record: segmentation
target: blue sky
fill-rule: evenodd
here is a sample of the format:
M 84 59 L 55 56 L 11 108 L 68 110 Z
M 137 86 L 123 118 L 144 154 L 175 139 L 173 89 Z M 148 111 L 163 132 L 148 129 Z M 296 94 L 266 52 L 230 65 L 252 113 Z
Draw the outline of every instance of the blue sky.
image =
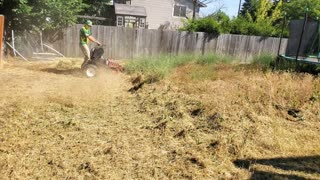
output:
M 230 17 L 235 16 L 236 16 L 238 12 L 239 4 L 240 0 L 212 0 L 217 2 L 213 2 L 207 5 L 208 7 L 202 9 L 201 11 L 203 15 L 211 14 L 211 13 L 216 11 L 220 7 L 222 7 L 222 11 L 226 12 Z M 244 1 L 245 0 L 242 0 L 242 4 Z

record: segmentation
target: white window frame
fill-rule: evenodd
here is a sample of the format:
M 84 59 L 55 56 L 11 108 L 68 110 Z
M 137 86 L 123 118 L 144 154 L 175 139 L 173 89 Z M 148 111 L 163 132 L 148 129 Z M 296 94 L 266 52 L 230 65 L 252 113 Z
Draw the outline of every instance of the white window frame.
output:
M 145 28 L 146 22 L 146 18 L 139 18 L 139 27 L 144 28 Z
M 117 16 L 117 21 L 116 19 L 117 27 L 123 27 L 124 25 L 124 17 L 122 16 Z M 119 23 L 121 20 L 121 24 Z

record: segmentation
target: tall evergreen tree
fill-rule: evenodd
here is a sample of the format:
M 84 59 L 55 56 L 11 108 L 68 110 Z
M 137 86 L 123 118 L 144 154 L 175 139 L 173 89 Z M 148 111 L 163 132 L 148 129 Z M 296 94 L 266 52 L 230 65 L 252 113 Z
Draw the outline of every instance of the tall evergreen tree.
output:
M 283 16 L 283 0 L 279 0 L 274 2 L 274 7 L 271 18 L 272 22 L 276 22 L 282 18 Z
M 256 13 L 258 6 L 257 8 L 258 2 L 258 0 L 245 0 L 243 3 L 242 8 L 240 12 L 241 17 L 242 16 L 246 16 L 247 13 L 249 13 L 251 17 L 255 20 L 256 18 Z
M 257 3 L 256 17 L 256 21 L 259 22 L 271 22 L 269 18 L 268 18 L 270 10 L 271 10 L 273 4 L 272 4 L 271 0 L 259 0 Z

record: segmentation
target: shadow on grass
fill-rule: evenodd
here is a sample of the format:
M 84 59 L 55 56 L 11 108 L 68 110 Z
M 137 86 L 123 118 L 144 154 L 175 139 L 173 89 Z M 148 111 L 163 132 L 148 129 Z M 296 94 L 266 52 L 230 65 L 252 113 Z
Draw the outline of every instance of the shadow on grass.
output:
M 304 157 L 296 157 L 282 158 L 260 159 L 241 159 L 234 161 L 234 163 L 237 167 L 247 169 L 249 170 L 251 165 L 258 164 L 262 165 L 271 166 L 275 168 L 287 171 L 297 171 L 302 172 L 308 174 L 316 174 L 320 175 L 320 156 L 308 156 Z M 306 179 L 306 178 L 294 175 L 278 174 L 273 172 L 269 172 L 259 171 L 254 170 L 252 175 L 250 179 Z
M 307 180 L 307 178 L 302 177 L 294 175 L 287 175 L 275 173 L 268 172 L 262 171 L 254 171 L 253 175 L 249 178 L 252 180 L 270 180 L 268 179 L 277 180 L 284 180 L 282 179 L 289 180 Z
M 84 75 L 81 69 L 68 69 L 62 70 L 54 68 L 44 68 L 46 69 L 41 69 L 42 72 L 52 73 L 60 75 L 71 75 L 77 77 L 84 77 Z

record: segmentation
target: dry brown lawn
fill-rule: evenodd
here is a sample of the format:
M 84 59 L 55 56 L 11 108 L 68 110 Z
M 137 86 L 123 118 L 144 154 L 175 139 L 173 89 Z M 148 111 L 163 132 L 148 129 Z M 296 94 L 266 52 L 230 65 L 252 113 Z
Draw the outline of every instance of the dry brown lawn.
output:
M 320 179 L 320 79 L 311 75 L 250 70 L 246 66 L 224 65 L 205 67 L 194 65 L 179 67 L 173 74 L 158 82 L 141 84 L 144 78 L 138 79 L 124 74 L 108 71 L 93 79 L 84 78 L 78 68 L 81 61 L 74 59 L 66 59 L 58 61 L 29 63 L 12 61 L 6 63 L 0 74 L 0 179 L 251 179 Z M 136 79 L 141 88 L 131 92 L 127 91 L 133 86 L 129 80 Z

